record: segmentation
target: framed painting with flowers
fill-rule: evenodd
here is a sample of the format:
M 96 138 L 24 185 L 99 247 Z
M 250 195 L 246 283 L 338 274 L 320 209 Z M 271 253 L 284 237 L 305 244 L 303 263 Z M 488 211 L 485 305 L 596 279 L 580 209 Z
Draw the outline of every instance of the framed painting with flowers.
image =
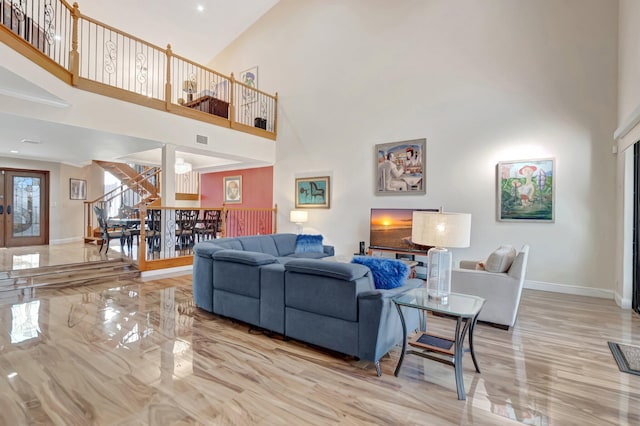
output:
M 555 198 L 555 159 L 551 158 L 544 159 L 523 160 L 499 162 L 497 166 L 497 216 L 499 221 L 533 222 L 554 222 Z

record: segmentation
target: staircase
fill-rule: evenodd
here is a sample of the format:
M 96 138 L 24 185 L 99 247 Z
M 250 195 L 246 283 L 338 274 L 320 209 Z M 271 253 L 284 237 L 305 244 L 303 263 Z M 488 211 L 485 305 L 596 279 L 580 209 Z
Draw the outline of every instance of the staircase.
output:
M 94 160 L 94 163 L 110 173 L 120 181 L 124 185 L 141 196 L 141 202 L 136 207 L 143 205 L 152 206 L 159 206 L 161 203 L 161 198 L 156 186 L 149 182 L 149 177 L 154 176 L 159 176 L 159 168 L 152 168 L 147 171 L 140 173 L 128 165 L 124 163 Z
M 18 303 L 32 299 L 35 295 L 35 288 L 60 289 L 71 286 L 88 285 L 111 281 L 132 280 L 140 276 L 140 272 L 132 261 L 124 258 L 118 258 L 109 260 L 71 264 L 59 265 L 28 269 L 0 272 L 0 303 Z

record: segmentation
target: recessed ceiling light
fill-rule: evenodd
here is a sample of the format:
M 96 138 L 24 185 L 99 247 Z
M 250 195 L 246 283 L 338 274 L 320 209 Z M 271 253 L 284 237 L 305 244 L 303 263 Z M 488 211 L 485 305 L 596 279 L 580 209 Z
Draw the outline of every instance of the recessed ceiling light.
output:
M 9 152 L 13 154 L 17 154 L 20 152 L 17 150 L 10 150 Z
M 43 142 L 34 140 L 27 139 L 23 139 L 22 138 L 21 143 L 32 144 L 40 144 Z
M 197 8 L 198 11 L 200 12 L 204 11 L 204 6 L 202 5 L 198 5 Z

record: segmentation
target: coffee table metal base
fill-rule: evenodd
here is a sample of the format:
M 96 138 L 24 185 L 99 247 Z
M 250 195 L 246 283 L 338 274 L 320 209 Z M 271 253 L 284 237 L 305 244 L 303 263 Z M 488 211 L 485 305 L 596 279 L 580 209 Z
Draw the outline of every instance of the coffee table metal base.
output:
M 455 335 L 453 340 L 432 335 L 423 330 L 420 336 L 427 336 L 432 338 L 425 340 L 429 343 L 421 343 L 417 341 L 419 337 L 409 344 L 420 349 L 407 349 L 407 334 L 406 325 L 401 305 L 395 304 L 401 319 L 403 335 L 403 348 L 397 365 L 394 374 L 397 377 L 400 371 L 404 358 L 407 353 L 416 355 L 454 367 L 457 392 L 459 400 L 466 400 L 466 395 L 464 385 L 462 359 L 464 352 L 464 341 L 468 332 L 469 350 L 477 373 L 481 373 L 477 362 L 473 345 L 473 331 L 477 322 L 478 314 L 472 318 L 462 318 L 458 316 L 442 314 L 442 316 L 456 320 Z M 442 341 L 452 343 L 454 349 L 446 348 Z

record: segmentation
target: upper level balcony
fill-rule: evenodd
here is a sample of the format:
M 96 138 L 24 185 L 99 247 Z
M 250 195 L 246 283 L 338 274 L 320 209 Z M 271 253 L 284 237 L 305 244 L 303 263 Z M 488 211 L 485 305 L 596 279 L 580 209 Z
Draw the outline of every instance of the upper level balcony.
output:
M 82 14 L 77 4 L 69 5 L 65 0 L 0 0 L 0 40 L 66 83 L 80 89 L 257 136 L 275 140 L 277 135 L 277 95 L 271 95 L 257 89 L 249 78 L 245 82 L 236 80 L 233 74 L 228 76 L 198 64 L 173 52 L 169 44 L 165 49 L 145 41 Z

